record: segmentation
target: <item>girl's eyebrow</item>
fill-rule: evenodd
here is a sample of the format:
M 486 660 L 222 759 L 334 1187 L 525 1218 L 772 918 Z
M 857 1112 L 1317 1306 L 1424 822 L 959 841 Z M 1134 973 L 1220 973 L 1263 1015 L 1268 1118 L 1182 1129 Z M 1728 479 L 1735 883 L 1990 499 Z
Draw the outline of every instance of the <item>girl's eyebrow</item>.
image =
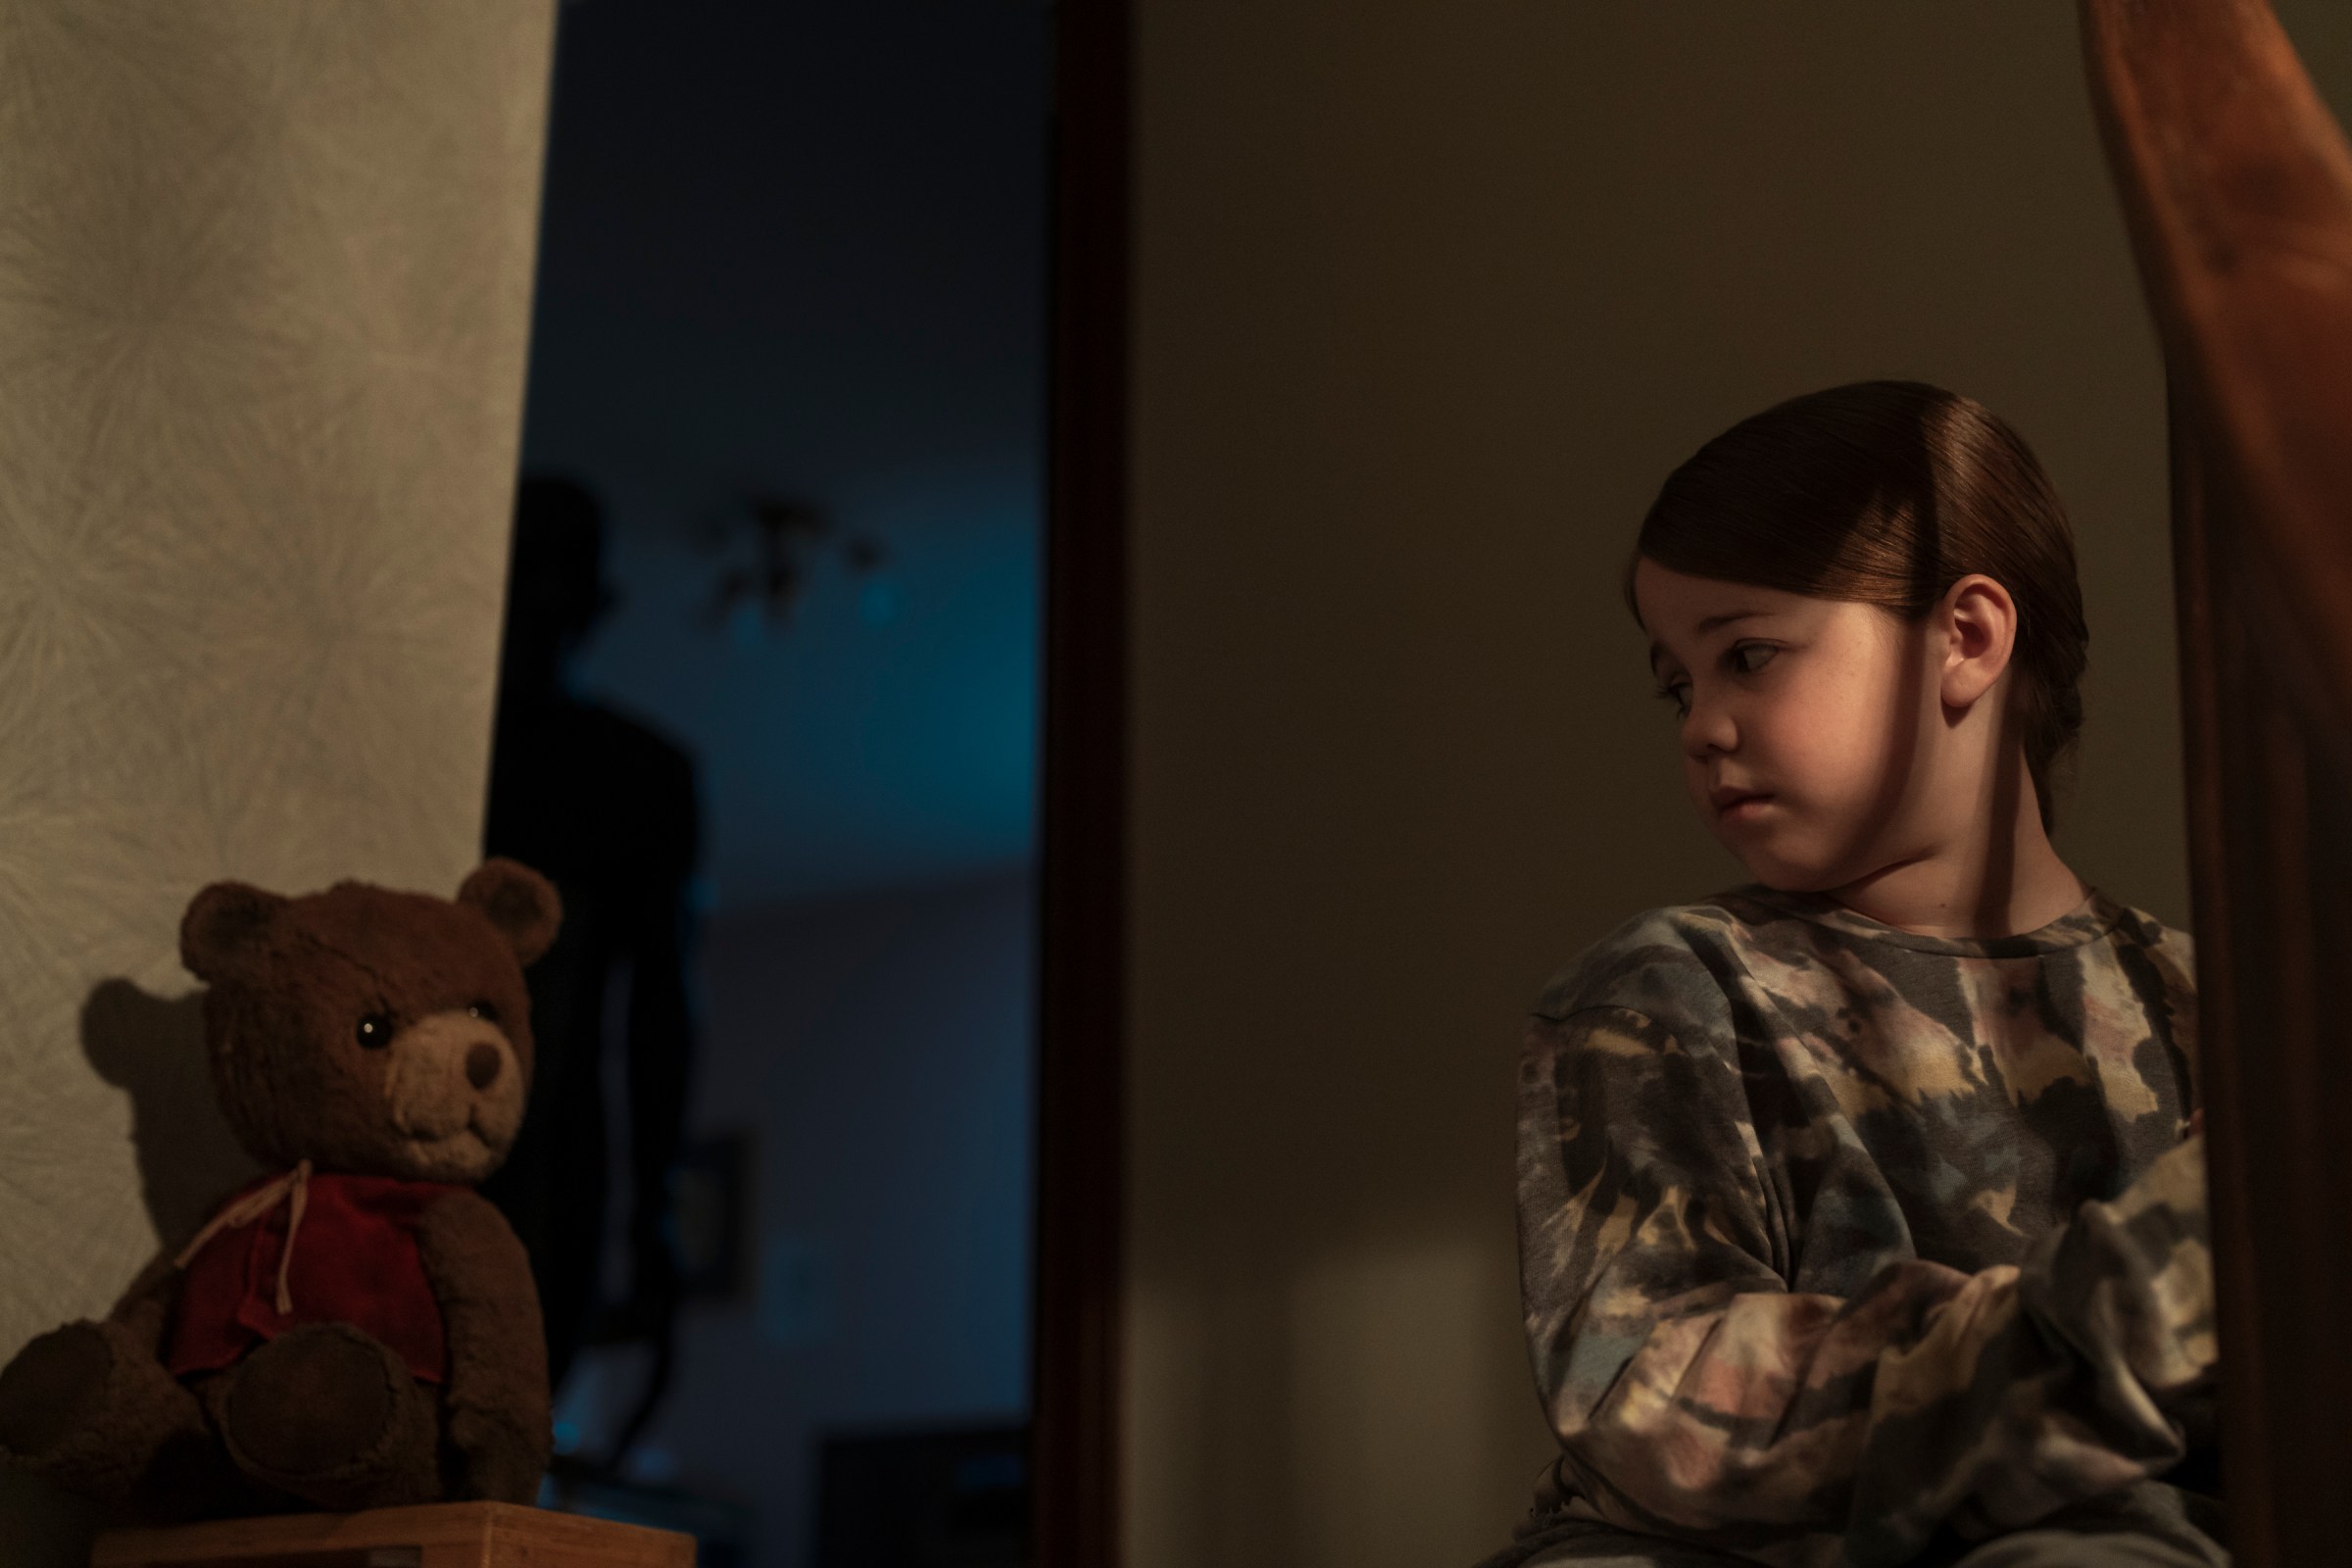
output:
M 1694 627 L 1695 635 L 1702 636 L 1723 626 L 1769 613 L 1761 609 L 1746 609 L 1704 617 Z M 1654 675 L 1660 659 L 1667 653 L 1662 643 L 1653 640 L 1649 647 L 1649 665 Z

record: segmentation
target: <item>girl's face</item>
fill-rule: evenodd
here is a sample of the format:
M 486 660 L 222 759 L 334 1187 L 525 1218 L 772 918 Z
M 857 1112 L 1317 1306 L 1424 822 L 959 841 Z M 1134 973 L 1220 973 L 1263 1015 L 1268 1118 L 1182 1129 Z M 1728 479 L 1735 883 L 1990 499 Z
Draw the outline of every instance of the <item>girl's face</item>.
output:
M 1896 863 L 1935 853 L 1943 826 L 1972 804 L 1937 774 L 1937 750 L 1948 729 L 1939 689 L 1946 652 L 1932 620 L 1910 625 L 1877 607 L 1686 575 L 1642 559 L 1636 566 L 1635 593 L 1660 690 L 1676 708 L 1686 782 L 1702 821 L 1760 883 L 1787 891 L 1824 891 L 1849 885 Z

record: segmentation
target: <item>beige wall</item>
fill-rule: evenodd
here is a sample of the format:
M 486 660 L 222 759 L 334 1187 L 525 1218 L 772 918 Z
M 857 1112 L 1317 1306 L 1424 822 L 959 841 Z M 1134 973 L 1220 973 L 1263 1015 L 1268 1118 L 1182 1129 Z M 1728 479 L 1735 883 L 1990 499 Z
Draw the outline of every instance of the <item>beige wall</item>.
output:
M 2086 740 L 2060 848 L 2088 879 L 2178 923 L 2186 919 L 2166 535 L 2161 375 L 2085 105 L 2071 8 L 2039 0 L 1930 4 L 1484 0 L 1141 0 L 1135 508 L 1135 747 L 1127 1525 L 1132 1568 L 1463 1563 L 1502 1542 L 1547 1453 L 1519 1344 L 1511 1226 L 1510 1087 L 1520 1013 L 1548 970 L 1630 912 L 1739 879 L 1683 804 L 1671 739 L 1614 583 L 1641 513 L 1668 468 L 1726 423 L 1789 394 L 1862 376 L 1923 377 L 1976 394 L 2025 429 L 2074 510 L 2093 637 Z M 2352 84 L 2352 32 L 2339 3 L 2292 8 L 2325 81 Z
M 199 5 L 0 0 L 0 1357 L 55 1322 L 103 1308 L 167 1230 L 185 1229 L 237 1160 L 212 1120 L 174 940 L 178 913 L 197 886 L 223 875 L 305 889 L 346 874 L 448 890 L 476 858 L 524 359 L 553 0 L 217 0 Z M 23 1483 L 0 1482 L 0 1562 L 68 1561 L 66 1523 Z

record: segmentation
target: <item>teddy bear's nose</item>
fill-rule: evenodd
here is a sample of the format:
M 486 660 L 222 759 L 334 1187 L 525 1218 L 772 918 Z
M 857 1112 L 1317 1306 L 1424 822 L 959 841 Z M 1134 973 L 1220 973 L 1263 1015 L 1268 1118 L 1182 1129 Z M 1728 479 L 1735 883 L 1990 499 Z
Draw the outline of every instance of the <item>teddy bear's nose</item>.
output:
M 495 1047 L 485 1042 L 477 1042 L 468 1051 L 466 1060 L 466 1074 L 471 1085 L 478 1090 L 488 1088 L 497 1078 L 501 1068 L 500 1054 Z

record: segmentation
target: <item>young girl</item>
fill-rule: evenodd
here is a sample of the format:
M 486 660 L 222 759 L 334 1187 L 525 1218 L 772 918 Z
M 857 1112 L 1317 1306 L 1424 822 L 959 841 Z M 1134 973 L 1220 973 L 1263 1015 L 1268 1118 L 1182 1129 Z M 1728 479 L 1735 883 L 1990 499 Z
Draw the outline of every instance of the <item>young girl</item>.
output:
M 2071 537 L 2059 502 L 2024 441 L 1979 404 L 1925 385 L 1876 381 L 1797 398 L 1733 427 L 1673 472 L 1643 524 L 1626 587 L 1662 695 L 1672 703 L 1691 802 L 1755 885 L 1631 920 L 1572 963 L 1538 1005 L 1522 1071 L 1519 1194 L 1526 1322 L 1540 1394 L 1563 1448 L 1506 1563 L 1637 1565 L 2224 1565 L 2216 1504 L 2158 1480 L 2210 1432 L 2215 1360 L 2189 939 L 2082 884 L 2049 844 L 2053 775 L 2079 728 L 2085 641 Z

